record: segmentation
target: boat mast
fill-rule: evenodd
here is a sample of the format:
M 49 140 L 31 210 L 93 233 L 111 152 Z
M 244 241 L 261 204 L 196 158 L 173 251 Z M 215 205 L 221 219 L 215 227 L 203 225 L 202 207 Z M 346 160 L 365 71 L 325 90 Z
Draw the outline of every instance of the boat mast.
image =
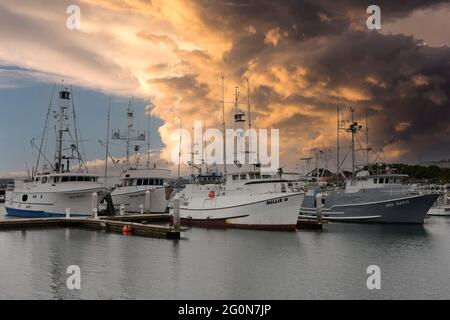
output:
M 124 135 L 120 130 L 114 130 L 112 133 L 112 140 L 119 140 L 126 141 L 126 166 L 130 168 L 131 141 L 145 141 L 145 136 L 146 136 L 145 132 L 139 132 L 141 131 L 135 132 L 133 129 L 133 122 L 134 112 L 132 102 L 132 97 L 129 101 L 127 109 L 127 128 Z
M 181 159 L 182 149 L 182 131 L 183 127 L 182 120 L 180 117 L 180 128 L 179 145 L 178 161 L 177 176 L 178 181 L 180 178 Z
M 129 157 L 130 159 L 131 137 L 131 132 L 133 125 L 133 121 L 134 111 L 132 107 L 132 102 L 130 98 L 129 103 L 127 109 L 127 122 L 126 141 L 126 165 L 129 166 L 130 164 Z
M 104 180 L 104 185 L 106 188 L 107 184 L 107 176 L 108 164 L 109 146 L 109 140 L 110 122 L 110 111 L 111 97 L 109 97 L 108 102 L 107 124 L 107 129 L 106 146 L 105 161 Z
M 351 107 L 350 107 L 352 123 L 351 127 L 352 139 L 351 144 L 352 142 L 351 148 L 352 146 L 352 177 L 356 176 L 355 175 L 355 136 L 354 123 L 355 125 L 354 118 L 354 109 Z
M 369 139 L 369 135 L 368 120 L 368 116 L 367 111 L 366 109 L 365 118 L 365 124 L 366 142 L 366 155 L 367 165 L 367 169 L 370 173 L 370 162 L 369 155 L 370 157 Z
M 148 111 L 147 126 L 147 169 L 150 169 L 150 107 Z M 149 106 L 151 102 L 149 99 Z
M 59 93 L 59 115 L 57 116 L 59 124 L 57 132 L 57 137 L 56 141 L 57 143 L 55 155 L 55 171 L 59 173 L 63 173 L 63 166 L 62 162 L 63 156 L 62 151 L 63 153 L 63 135 L 64 131 L 68 131 L 66 130 L 64 121 L 66 117 L 66 110 L 68 110 L 70 106 L 70 92 L 66 90 L 61 90 Z M 67 167 L 66 170 L 70 170 Z
M 361 130 L 362 126 L 358 124 L 359 123 L 355 121 L 354 116 L 354 110 L 351 106 L 350 108 L 351 114 L 351 123 L 348 129 L 347 128 L 347 132 L 350 132 L 352 135 L 351 143 L 352 161 L 352 177 L 355 177 L 355 140 L 357 132 Z
M 225 117 L 225 113 L 224 86 L 224 77 L 222 74 L 221 78 L 222 90 L 222 121 L 223 141 L 223 154 L 224 174 L 225 178 L 227 174 L 227 168 L 226 159 L 227 161 L 226 152 L 226 128 Z
M 340 112 L 339 108 L 339 104 L 338 103 L 337 110 L 337 127 L 336 131 L 337 137 L 336 135 L 337 141 L 337 151 L 336 155 L 337 165 L 337 178 L 339 183 L 340 177 L 340 121 L 339 112 Z
M 248 160 L 249 164 L 252 157 L 251 157 L 250 153 L 252 153 L 252 149 L 251 151 L 250 148 L 252 145 L 252 135 L 251 130 L 252 126 L 251 121 L 251 113 L 250 94 L 250 90 L 249 79 L 247 76 L 246 80 L 247 84 L 247 95 L 248 115 L 248 126 L 249 132 L 248 149 L 248 153 L 249 155 Z M 253 164 L 253 168 L 255 171 L 256 167 L 256 164 Z
M 235 155 L 234 154 L 235 163 L 238 167 L 242 167 L 243 164 L 237 162 L 239 158 L 237 154 L 238 150 L 244 150 L 244 167 L 245 168 L 247 167 L 247 163 L 245 155 L 246 155 L 245 138 L 245 114 L 239 107 L 239 101 L 240 93 L 239 88 L 237 85 L 235 88 L 235 99 L 234 104 L 235 108 L 234 121 L 234 130 L 238 129 L 243 131 L 238 132 L 237 135 L 242 135 L 242 139 L 238 138 L 237 141 Z
M 248 128 L 251 129 L 251 113 L 250 96 L 250 91 L 249 82 L 249 78 L 246 79 L 247 83 L 247 94 L 248 110 Z

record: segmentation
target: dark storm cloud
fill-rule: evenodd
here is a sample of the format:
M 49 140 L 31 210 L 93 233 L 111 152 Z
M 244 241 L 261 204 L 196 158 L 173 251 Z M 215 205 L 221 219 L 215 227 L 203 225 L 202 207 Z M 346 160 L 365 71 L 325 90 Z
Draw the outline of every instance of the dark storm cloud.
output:
M 448 88 L 450 88 L 450 51 L 449 47 L 433 48 L 424 46 L 416 39 L 402 35 L 384 35 L 374 31 L 365 30 L 366 7 L 373 1 L 284 1 L 280 2 L 268 1 L 221 2 L 209 1 L 201 3 L 205 10 L 201 13 L 211 27 L 226 29 L 236 33 L 230 50 L 223 59 L 238 78 L 243 76 L 252 60 L 257 59 L 266 67 L 257 71 L 269 73 L 269 67 L 277 63 L 286 67 L 287 72 L 295 73 L 298 65 L 308 66 L 305 91 L 319 82 L 326 82 L 326 89 L 321 97 L 308 97 L 299 92 L 284 97 L 274 92 L 273 87 L 266 85 L 254 88 L 252 93 L 254 102 L 260 111 L 267 110 L 272 103 L 283 104 L 313 105 L 317 112 L 329 111 L 332 117 L 336 107 L 333 96 L 343 87 L 351 87 L 366 95 L 365 99 L 347 100 L 341 96 L 342 107 L 356 106 L 360 117 L 367 111 L 371 119 L 372 141 L 375 148 L 382 148 L 387 145 L 402 149 L 409 143 L 408 150 L 402 154 L 407 159 L 415 159 L 422 152 L 436 153 L 432 149 L 439 149 L 449 141 L 450 99 Z M 377 1 L 381 8 L 383 21 L 408 15 L 415 9 L 437 7 L 447 1 Z M 288 127 L 310 122 L 317 123 L 317 117 L 297 116 L 279 123 Z M 276 46 L 265 43 L 265 35 L 271 28 L 278 28 L 282 38 Z M 351 13 L 358 13 L 361 20 L 362 29 L 353 27 Z M 256 31 L 249 34 L 244 32 L 251 24 Z

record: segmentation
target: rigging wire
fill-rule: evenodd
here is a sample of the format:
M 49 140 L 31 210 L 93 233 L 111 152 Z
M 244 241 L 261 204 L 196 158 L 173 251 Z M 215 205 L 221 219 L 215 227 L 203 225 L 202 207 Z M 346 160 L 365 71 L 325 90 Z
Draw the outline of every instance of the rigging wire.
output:
M 36 166 L 34 170 L 34 173 L 32 173 L 32 177 L 34 177 L 37 173 L 38 168 L 43 145 L 44 141 L 44 138 L 46 134 L 48 123 L 50 113 L 53 99 L 54 92 L 56 87 L 56 82 L 53 86 L 51 95 L 47 112 L 46 119 L 44 127 L 44 132 L 43 130 L 42 138 L 40 143 L 38 157 L 37 156 Z

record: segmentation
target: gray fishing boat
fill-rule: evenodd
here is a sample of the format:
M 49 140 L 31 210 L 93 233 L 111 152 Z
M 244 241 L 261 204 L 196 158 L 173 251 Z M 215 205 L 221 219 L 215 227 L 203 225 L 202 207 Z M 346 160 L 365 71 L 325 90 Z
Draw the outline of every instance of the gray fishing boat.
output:
M 325 191 L 321 193 L 322 197 L 322 218 L 325 220 L 347 222 L 404 223 L 422 224 L 429 210 L 438 197 L 438 194 L 424 193 L 415 185 L 403 182 L 408 179 L 407 175 L 388 173 L 384 174 L 370 175 L 368 171 L 362 171 L 357 173 L 355 177 L 346 180 L 344 189 L 335 191 Z M 316 218 L 317 214 L 316 201 L 316 195 L 319 190 L 310 190 L 307 194 L 302 205 L 300 212 L 300 217 L 312 217 Z

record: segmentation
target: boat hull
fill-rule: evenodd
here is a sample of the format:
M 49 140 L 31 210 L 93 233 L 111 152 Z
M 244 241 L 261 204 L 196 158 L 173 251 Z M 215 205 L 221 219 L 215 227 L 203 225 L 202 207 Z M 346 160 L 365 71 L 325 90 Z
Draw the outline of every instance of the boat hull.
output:
M 359 201 L 346 201 L 345 196 L 340 199 L 338 194 L 333 197 L 324 197 L 325 203 L 322 209 L 322 215 L 324 220 L 343 222 L 374 223 L 392 223 L 419 224 L 423 223 L 428 211 L 439 195 L 433 194 L 398 196 L 394 198 L 386 199 L 375 201 L 364 201 L 364 198 L 355 198 Z M 311 217 L 316 218 L 315 197 L 307 195 L 300 211 L 300 217 Z
M 41 218 L 60 217 L 64 217 L 67 215 L 64 213 L 57 213 L 42 211 L 28 210 L 16 209 L 9 207 L 5 207 L 6 211 L 6 215 L 9 216 L 23 218 Z M 71 217 L 83 217 L 92 216 L 92 213 L 88 213 L 84 214 L 70 214 Z
M 7 192 L 5 207 L 7 216 L 31 218 L 56 217 L 66 216 L 66 208 L 68 208 L 71 216 L 92 216 L 92 193 L 95 192 L 98 194 L 98 205 L 107 191 L 101 188 L 85 190 L 73 190 L 69 192 L 47 192 L 13 191 Z M 26 201 L 24 201 L 24 195 L 28 195 Z
M 184 224 L 220 228 L 239 228 L 259 230 L 286 230 L 295 231 L 298 218 L 298 212 L 304 197 L 304 193 L 280 193 L 278 194 L 260 194 L 224 195 L 216 196 L 212 198 L 208 197 L 196 198 L 191 199 L 186 203 L 180 205 L 180 218 Z
M 148 190 L 146 189 L 135 191 L 122 191 L 119 189 L 115 189 L 111 194 L 114 206 L 118 210 L 122 204 L 127 212 L 140 212 L 141 210 L 140 206 L 143 206 L 145 202 L 145 192 Z M 150 213 L 163 213 L 167 211 L 167 208 L 173 192 L 173 188 L 165 187 L 167 188 L 159 188 L 147 189 L 150 190 Z

